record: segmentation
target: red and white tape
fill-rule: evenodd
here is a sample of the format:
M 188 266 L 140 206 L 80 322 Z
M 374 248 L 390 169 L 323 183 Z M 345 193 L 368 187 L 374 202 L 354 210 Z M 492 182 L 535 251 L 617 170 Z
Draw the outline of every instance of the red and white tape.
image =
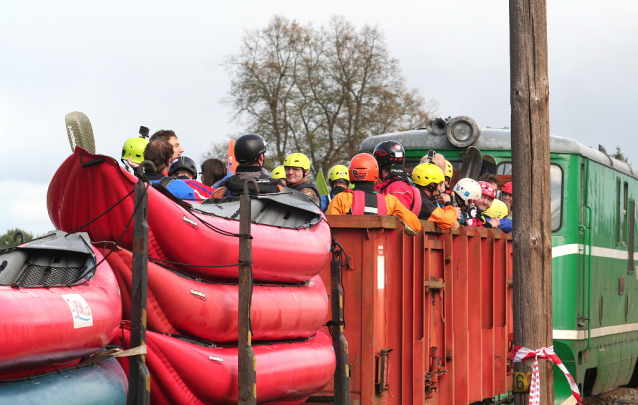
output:
M 581 398 L 578 387 L 573 378 L 570 374 L 557 355 L 553 352 L 553 346 L 546 348 L 542 348 L 535 351 L 519 346 L 514 345 L 513 350 L 513 362 L 521 362 L 528 359 L 534 358 L 532 378 L 530 385 L 529 405 L 540 405 L 540 385 L 538 363 L 538 357 L 551 361 L 559 367 L 564 374 L 568 381 L 574 398 L 582 405 Z

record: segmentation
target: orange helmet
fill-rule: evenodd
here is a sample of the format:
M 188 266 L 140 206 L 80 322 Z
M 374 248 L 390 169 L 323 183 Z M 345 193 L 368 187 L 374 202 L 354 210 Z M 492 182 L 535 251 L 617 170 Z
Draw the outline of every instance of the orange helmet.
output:
M 350 181 L 354 182 L 359 181 L 365 181 L 376 182 L 379 177 L 379 171 L 377 161 L 372 155 L 365 153 L 360 153 L 353 157 L 349 166 L 349 173 Z

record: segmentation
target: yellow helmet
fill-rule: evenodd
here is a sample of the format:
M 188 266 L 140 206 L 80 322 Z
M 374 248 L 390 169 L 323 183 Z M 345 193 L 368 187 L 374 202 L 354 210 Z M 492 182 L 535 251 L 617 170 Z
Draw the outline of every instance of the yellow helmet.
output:
M 122 160 L 128 160 L 130 157 L 132 161 L 139 164 L 144 161 L 144 151 L 146 147 L 149 142 L 148 139 L 141 137 L 135 137 L 133 138 L 129 138 L 124 144 L 122 148 Z
M 306 170 L 310 170 L 310 162 L 309 158 L 305 155 L 301 153 L 293 153 L 287 156 L 285 160 L 283 166 L 288 167 L 300 167 Z
M 350 180 L 348 171 L 350 170 L 345 166 L 343 165 L 336 165 L 331 168 L 329 172 L 328 179 L 331 182 L 338 180 L 345 180 L 349 182 Z
M 448 161 L 446 159 L 446 164 L 445 177 L 449 177 L 451 180 L 453 176 L 453 168 L 452 164 Z
M 271 176 L 269 177 L 276 179 L 285 179 L 286 177 L 285 170 L 283 165 L 277 167 L 271 172 Z
M 412 173 L 412 178 L 415 184 L 422 186 L 426 186 L 432 183 L 437 184 L 444 181 L 444 177 L 443 173 L 439 167 L 432 163 L 422 163 L 415 167 Z
M 490 218 L 497 218 L 501 219 L 507 216 L 508 212 L 508 207 L 503 201 L 495 199 L 490 206 L 484 212 L 483 210 L 483 215 Z

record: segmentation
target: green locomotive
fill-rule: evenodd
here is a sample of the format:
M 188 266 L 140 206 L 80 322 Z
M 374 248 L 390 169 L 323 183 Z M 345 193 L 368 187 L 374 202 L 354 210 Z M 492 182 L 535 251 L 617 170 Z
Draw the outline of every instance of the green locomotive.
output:
M 636 303 L 638 291 L 638 273 L 635 262 L 635 201 L 637 197 L 638 169 L 611 157 L 603 151 L 594 150 L 570 139 L 550 136 L 551 207 L 553 286 L 553 333 L 555 350 L 574 378 L 585 396 L 607 391 L 618 386 L 638 386 L 638 373 L 636 363 L 638 352 L 638 307 Z M 406 148 L 406 167 L 414 167 L 430 149 L 441 153 L 458 169 L 461 164 L 467 147 L 471 144 L 480 149 L 484 157 L 481 171 L 501 175 L 511 175 L 512 167 L 510 129 L 481 128 L 472 118 L 459 117 L 445 120 L 436 119 L 428 127 L 409 131 L 373 136 L 365 140 L 360 147 L 360 151 L 372 151 L 379 142 L 391 140 L 401 143 Z M 574 404 L 569 387 L 562 373 L 555 366 L 555 404 Z M 515 222 L 516 211 L 514 202 L 513 217 Z

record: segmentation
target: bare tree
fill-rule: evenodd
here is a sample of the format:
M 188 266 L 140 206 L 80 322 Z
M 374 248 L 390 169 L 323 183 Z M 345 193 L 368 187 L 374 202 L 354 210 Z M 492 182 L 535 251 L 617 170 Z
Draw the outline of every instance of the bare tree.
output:
M 309 156 L 315 172 L 328 170 L 332 165 L 347 162 L 358 150 L 359 143 L 368 136 L 396 130 L 403 130 L 423 125 L 434 108 L 434 103 L 427 104 L 417 91 L 407 89 L 397 60 L 390 57 L 383 34 L 375 27 L 365 26 L 359 30 L 342 17 L 333 17 L 327 27 L 300 26 L 297 22 L 276 15 L 266 28 L 245 33 L 239 54 L 226 58 L 225 66 L 232 76 L 231 89 L 225 103 L 233 108 L 235 119 L 243 125 L 246 131 L 261 134 L 268 143 L 273 165 L 282 163 L 286 155 L 293 152 L 301 152 Z

